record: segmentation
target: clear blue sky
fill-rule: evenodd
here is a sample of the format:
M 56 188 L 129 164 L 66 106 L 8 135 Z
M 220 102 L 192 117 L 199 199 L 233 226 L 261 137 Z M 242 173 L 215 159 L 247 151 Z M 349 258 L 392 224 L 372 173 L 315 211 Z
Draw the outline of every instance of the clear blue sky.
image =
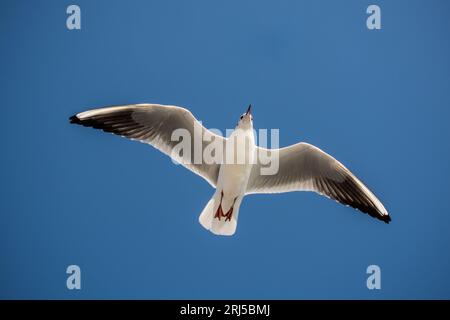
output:
M 0 210 L 0 298 L 359 298 L 450 298 L 450 271 L 449 240 L 450 215 L 449 188 L 450 26 L 449 1 L 78 1 L 82 14 L 82 30 L 67 31 L 65 10 L 72 1 L 2 1 L 0 5 L 0 103 L 1 107 Z M 253 103 L 255 128 L 279 128 L 282 147 L 302 140 L 317 145 L 340 160 L 369 186 L 383 202 L 394 220 L 388 225 L 311 193 L 248 196 L 242 203 L 237 234 L 233 237 L 216 237 L 199 226 L 198 215 L 214 191 L 206 182 L 172 162 L 154 148 L 94 130 L 68 124 L 68 116 L 93 107 L 142 102 L 187 106 L 207 127 L 232 128 L 249 103 Z M 382 9 L 382 30 L 370 32 L 365 25 L 367 5 L 377 3 Z M 382 267 L 382 290 L 370 292 L 366 287 L 366 268 L 373 263 Z M 66 290 L 66 266 L 77 263 L 82 269 L 82 290 Z

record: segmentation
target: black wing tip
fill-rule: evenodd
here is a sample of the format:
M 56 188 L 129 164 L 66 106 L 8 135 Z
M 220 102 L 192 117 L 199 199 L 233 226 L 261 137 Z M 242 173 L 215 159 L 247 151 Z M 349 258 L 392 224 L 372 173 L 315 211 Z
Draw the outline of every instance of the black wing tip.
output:
M 379 216 L 378 218 L 387 224 L 389 224 L 391 221 L 391 217 L 388 215 L 382 215 L 384 216 Z
M 74 115 L 70 117 L 69 120 L 71 124 L 82 124 L 82 121 L 76 116 L 78 115 Z

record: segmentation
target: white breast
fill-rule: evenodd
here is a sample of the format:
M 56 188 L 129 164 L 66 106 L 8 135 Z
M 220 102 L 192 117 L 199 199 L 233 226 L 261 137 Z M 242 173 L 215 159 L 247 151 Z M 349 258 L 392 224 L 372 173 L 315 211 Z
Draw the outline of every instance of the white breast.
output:
M 253 131 L 251 130 L 235 130 L 227 140 L 224 162 L 221 166 L 219 173 L 219 177 L 217 187 L 223 190 L 224 194 L 238 196 L 244 194 L 246 189 L 247 184 L 255 154 L 255 145 Z

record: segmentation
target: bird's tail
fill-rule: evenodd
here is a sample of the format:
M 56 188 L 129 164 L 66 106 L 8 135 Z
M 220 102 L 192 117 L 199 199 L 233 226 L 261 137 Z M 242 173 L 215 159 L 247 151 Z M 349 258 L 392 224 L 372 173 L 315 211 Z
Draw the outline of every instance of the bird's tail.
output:
M 225 235 L 230 236 L 234 234 L 236 230 L 240 204 L 243 198 L 239 198 L 233 203 L 231 214 L 230 211 L 224 214 L 221 207 L 221 203 L 222 197 L 220 193 L 216 192 L 206 205 L 199 217 L 199 221 L 202 226 L 206 229 L 217 235 Z

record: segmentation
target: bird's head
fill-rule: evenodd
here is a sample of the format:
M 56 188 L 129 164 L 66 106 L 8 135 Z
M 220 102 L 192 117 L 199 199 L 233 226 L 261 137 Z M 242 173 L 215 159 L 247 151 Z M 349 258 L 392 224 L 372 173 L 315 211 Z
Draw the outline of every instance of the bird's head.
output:
M 253 119 L 251 111 L 252 107 L 250 104 L 246 112 L 240 116 L 240 118 L 237 124 L 236 129 L 248 130 L 253 128 Z

